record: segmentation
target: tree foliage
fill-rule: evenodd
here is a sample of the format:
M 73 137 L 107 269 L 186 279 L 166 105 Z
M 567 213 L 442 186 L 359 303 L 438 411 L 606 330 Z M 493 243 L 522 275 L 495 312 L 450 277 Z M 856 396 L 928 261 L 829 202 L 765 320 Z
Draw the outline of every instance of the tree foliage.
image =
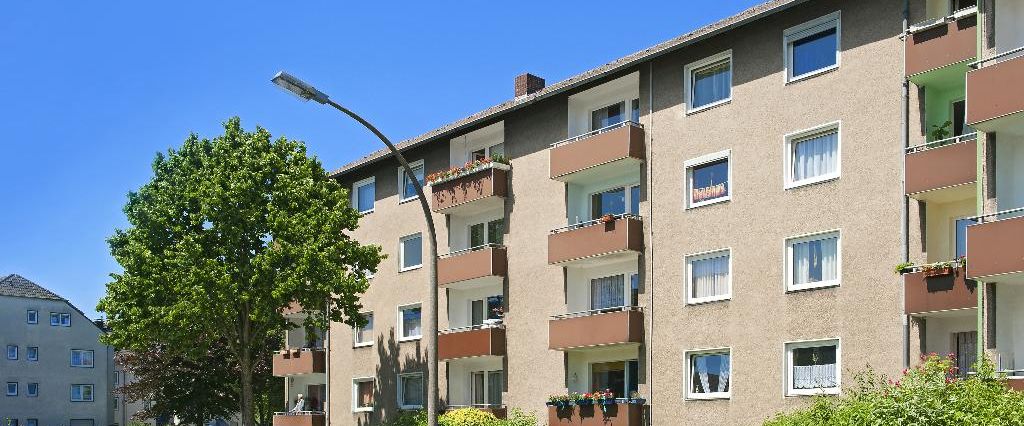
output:
M 310 313 L 304 325 L 325 329 L 329 321 L 361 324 L 359 297 L 368 287 L 366 273 L 375 270 L 382 257 L 379 247 L 361 245 L 345 235 L 358 225 L 359 214 L 349 206 L 348 192 L 327 175 L 319 161 L 308 156 L 303 143 L 283 138 L 273 139 L 267 130 L 245 131 L 237 117 L 224 123 L 224 134 L 211 140 L 191 135 L 179 149 L 155 156 L 152 179 L 137 191 L 130 193 L 124 211 L 131 226 L 117 230 L 109 240 L 112 255 L 124 270 L 114 274 L 97 309 L 108 315 L 110 331 L 105 342 L 123 350 L 143 351 L 161 343 L 201 353 L 222 342 L 238 365 L 237 383 L 243 425 L 253 424 L 253 371 L 259 363 L 269 360 L 275 347 L 268 347 L 267 341 L 290 327 L 280 311 L 296 301 Z M 202 335 L 224 337 L 215 343 L 195 340 Z
M 957 377 L 954 358 L 932 354 L 923 358 L 921 366 L 905 371 L 899 380 L 892 380 L 867 370 L 856 376 L 856 386 L 845 390 L 843 395 L 838 397 L 817 397 L 809 408 L 786 414 L 780 414 L 766 422 L 765 426 L 858 425 L 927 425 L 931 426 L 956 425 L 1024 425 L 1024 393 L 1010 390 L 1003 379 L 998 378 L 991 363 L 986 360 L 978 364 L 977 373 L 965 379 Z

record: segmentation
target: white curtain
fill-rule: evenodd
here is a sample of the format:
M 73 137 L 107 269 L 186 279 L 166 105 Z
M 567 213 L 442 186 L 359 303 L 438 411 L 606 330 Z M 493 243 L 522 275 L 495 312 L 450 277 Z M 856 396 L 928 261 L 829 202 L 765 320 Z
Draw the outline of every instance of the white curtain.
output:
M 604 277 L 591 280 L 591 309 L 595 310 L 615 307 L 624 306 L 624 275 L 615 275 L 617 276 Z
M 807 389 L 830 388 L 836 387 L 836 364 L 826 364 L 802 366 L 793 366 L 793 389 Z
M 728 293 L 729 269 L 729 255 L 722 256 L 691 261 L 691 290 L 693 298 L 701 298 L 724 295 Z
M 406 376 L 402 378 L 403 392 L 403 405 L 411 406 L 416 405 L 423 405 L 423 380 L 422 376 Z
M 728 98 L 730 94 L 731 75 L 730 62 L 724 61 L 693 72 L 693 79 L 692 83 L 693 87 L 691 108 L 695 108 Z
M 709 381 L 707 367 L 707 358 L 704 356 L 696 356 L 696 369 L 698 373 L 701 387 L 698 393 L 710 393 Z
M 793 153 L 793 181 L 799 181 L 836 172 L 838 145 L 838 133 L 834 131 L 794 142 Z
M 837 279 L 837 268 L 838 264 L 837 253 L 838 239 L 834 236 L 818 240 L 806 241 L 793 244 L 793 283 L 797 285 L 825 281 L 831 281 Z
M 421 335 L 421 311 L 418 307 L 414 309 L 407 309 L 403 311 L 403 337 L 408 337 Z
M 717 392 L 726 392 L 729 390 L 730 368 L 730 363 L 731 356 L 727 354 L 718 356 L 721 362 L 720 367 L 718 387 Z

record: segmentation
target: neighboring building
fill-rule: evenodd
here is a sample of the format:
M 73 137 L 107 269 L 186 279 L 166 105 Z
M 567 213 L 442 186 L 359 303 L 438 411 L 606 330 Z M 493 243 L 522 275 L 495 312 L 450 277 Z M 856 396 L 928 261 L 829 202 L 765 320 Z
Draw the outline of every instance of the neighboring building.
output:
M 296 305 L 283 313 L 297 328 L 287 331 L 284 337 L 285 347 L 273 356 L 272 369 L 274 376 L 284 377 L 285 385 L 286 409 L 290 411 L 295 407 L 301 393 L 303 405 L 296 411 L 287 416 L 275 416 L 274 424 L 279 426 L 283 425 L 296 426 L 323 426 L 326 422 L 327 403 L 328 399 L 327 377 L 329 370 L 327 345 L 325 333 L 314 329 L 308 330 L 301 325 L 306 314 Z
M 580 411 L 544 407 L 549 395 L 610 389 L 620 398 L 639 390 L 647 404 L 619 404 L 598 415 L 614 425 L 654 424 L 755 424 L 780 411 L 806 406 L 810 394 L 841 392 L 865 366 L 894 376 L 922 351 L 956 352 L 969 361 L 971 351 L 986 347 L 1004 370 L 1024 369 L 1024 316 L 1017 314 L 1024 245 L 1024 219 L 1013 208 L 1024 206 L 1020 139 L 1024 134 L 1022 69 L 1017 47 L 1024 45 L 1024 9 L 1016 1 L 912 0 L 776 0 L 553 85 L 527 73 L 516 78 L 514 99 L 399 144 L 420 179 L 427 178 L 439 243 L 441 397 L 448 406 L 475 406 L 501 413 L 518 406 L 559 424 L 566 416 L 577 422 Z M 371 324 L 362 329 L 331 328 L 325 365 L 331 425 L 367 425 L 425 405 L 426 361 L 421 316 L 428 308 L 425 229 L 412 182 L 383 149 L 334 172 L 364 216 L 352 238 L 382 246 L 387 254 L 362 301 Z M 991 281 L 974 300 L 958 292 L 963 280 L 936 286 L 893 275 L 893 266 L 908 259 L 920 262 L 946 260 L 967 253 L 967 277 Z M 966 135 L 973 128 L 987 133 L 938 142 L 928 137 L 932 126 L 949 119 L 951 135 Z M 506 158 L 510 164 L 486 163 L 451 177 L 432 175 L 477 159 Z M 319 414 L 276 418 L 277 425 L 320 425 Z M 984 223 L 968 227 L 956 218 L 978 216 Z
M 15 273 L 0 279 L 0 323 L 5 324 L 0 339 L 5 347 L 5 356 L 0 362 L 0 380 L 4 385 L 5 396 L 0 399 L 0 419 L 12 426 L 105 426 L 112 423 L 114 404 L 112 399 L 113 369 L 113 349 L 98 341 L 104 331 L 68 301 Z

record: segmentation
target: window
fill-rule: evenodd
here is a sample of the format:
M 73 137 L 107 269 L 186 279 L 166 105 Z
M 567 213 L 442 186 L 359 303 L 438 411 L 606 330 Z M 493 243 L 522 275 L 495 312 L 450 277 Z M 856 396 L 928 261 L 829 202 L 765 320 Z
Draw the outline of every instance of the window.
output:
M 793 291 L 814 288 L 840 285 L 841 271 L 841 260 L 840 235 L 839 231 L 788 239 L 786 243 L 787 247 L 787 291 Z
M 968 8 L 977 6 L 977 0 L 950 0 L 950 11 L 953 12 Z
M 60 319 L 60 315 L 59 313 L 51 312 L 50 315 L 50 325 L 53 326 L 60 326 L 61 324 Z
M 966 241 L 967 227 L 977 222 L 975 220 L 967 218 L 961 218 L 954 221 L 955 258 L 961 258 L 966 256 Z
M 470 248 L 480 247 L 489 244 L 500 245 L 503 243 L 504 227 L 504 219 L 498 219 L 483 223 L 474 224 L 469 227 Z
M 693 255 L 686 257 L 687 302 L 691 304 L 703 303 L 729 299 L 731 295 L 731 250 L 727 249 L 713 252 Z
M 793 81 L 819 74 L 838 67 L 840 59 L 840 12 L 833 13 L 784 31 L 784 49 L 787 72 L 786 81 Z
M 353 379 L 353 411 L 358 412 L 365 412 L 372 411 L 374 402 L 374 380 L 371 376 L 370 378 L 359 378 Z
M 118 385 L 119 384 L 121 372 L 120 371 L 116 371 L 115 370 L 113 378 L 115 380 L 113 381 L 115 385 Z
M 687 207 L 691 208 L 731 200 L 730 190 L 731 170 L 729 163 L 731 156 L 731 151 L 727 150 L 687 161 L 683 164 L 686 170 Z
M 633 215 L 640 216 L 640 185 L 635 185 L 630 187 L 629 198 L 629 207 L 630 205 L 629 213 Z
M 637 215 L 639 215 L 640 185 L 633 185 L 628 187 L 619 187 L 592 194 L 591 195 L 591 220 L 595 220 L 605 215 L 619 215 L 627 213 Z
M 600 310 L 625 306 L 625 302 L 624 275 L 615 275 L 601 278 L 592 279 L 590 288 L 591 292 L 591 310 Z
M 71 367 L 77 367 L 90 368 L 94 367 L 94 350 L 83 350 L 71 349 Z
M 398 400 L 400 408 L 405 409 L 418 409 L 423 407 L 424 392 L 423 377 L 423 373 L 409 373 L 398 375 Z
M 116 412 L 119 408 L 119 397 L 115 396 L 113 398 L 114 409 Z M 116 424 L 114 425 L 116 426 Z
M 35 310 L 27 310 L 26 316 L 26 320 L 28 324 L 38 324 L 38 312 Z
M 399 167 L 399 180 L 401 191 L 400 202 L 404 202 L 418 197 L 415 181 L 411 177 L 406 174 L 404 167 Z M 424 181 L 424 164 L 422 159 L 409 164 L 417 180 L 422 184 Z
M 688 384 L 686 396 L 691 399 L 705 399 L 730 398 L 731 354 L 730 349 L 718 349 L 687 352 Z
M 840 125 L 836 121 L 817 128 L 788 135 L 785 137 L 786 153 L 786 178 L 785 185 L 787 189 L 838 178 L 840 174 Z
M 474 151 L 470 153 L 468 160 L 469 161 L 481 160 L 485 158 L 493 158 L 496 156 L 504 156 L 504 147 L 503 143 L 499 143 L 488 147 L 479 149 Z
M 630 296 L 631 306 L 639 306 L 639 274 L 630 274 Z
M 625 120 L 624 115 L 625 102 L 619 102 L 614 104 L 592 111 L 591 116 L 591 131 L 598 130 L 621 122 Z
M 70 327 L 71 325 L 71 315 L 68 313 L 61 313 L 60 316 L 60 325 L 64 327 Z
M 500 406 L 502 403 L 502 371 L 476 371 L 471 373 L 471 386 L 472 402 L 473 406 L 478 407 Z
M 596 390 L 601 389 L 607 389 L 612 391 L 616 398 L 626 398 L 638 389 L 637 383 L 638 373 L 638 360 L 628 360 L 624 361 L 620 361 L 597 363 L 590 364 L 591 378 L 591 387 Z
M 27 386 L 27 396 L 30 397 L 38 397 L 39 388 L 39 384 L 37 383 L 28 383 Z
M 32 418 L 30 418 L 26 420 L 26 426 L 38 426 L 38 419 Z M 16 426 L 16 424 L 14 424 L 11 426 Z
M 17 396 L 18 394 L 18 390 L 19 386 L 18 382 L 7 382 L 6 391 L 6 396 Z
M 471 325 L 475 326 L 482 325 L 485 320 L 498 320 L 502 318 L 503 312 L 503 296 L 498 295 L 485 298 L 487 299 L 474 300 L 470 302 L 471 314 Z
M 16 345 L 7 345 L 7 359 L 10 360 L 17 360 L 19 357 L 19 347 Z
M 353 198 L 352 205 L 356 208 L 358 212 L 364 214 L 373 212 L 375 199 L 375 177 L 371 177 L 357 182 L 353 184 L 352 196 Z M 415 190 L 412 191 L 415 195 Z
M 731 51 L 727 51 L 684 66 L 684 74 L 686 79 L 684 83 L 685 90 L 684 95 L 688 114 L 728 102 L 731 98 L 731 91 L 732 77 L 731 70 L 732 62 Z
M 421 304 L 416 304 L 399 307 L 400 341 L 412 340 L 421 338 Z
M 71 402 L 90 402 L 94 400 L 93 391 L 93 385 L 89 384 L 72 384 L 71 387 Z
M 356 327 L 354 334 L 355 336 L 355 346 L 359 347 L 372 345 L 374 337 L 373 333 L 374 329 L 374 316 L 372 312 L 367 312 L 362 314 L 367 324 L 361 327 Z
M 839 339 L 830 340 L 786 343 L 787 375 L 787 395 L 803 395 L 823 393 L 834 394 L 839 394 L 841 369 L 839 364 L 840 356 Z
M 39 347 L 29 346 L 27 349 L 26 359 L 29 361 L 38 361 L 39 353 Z
M 965 332 L 957 332 L 951 333 L 951 345 L 955 350 L 957 373 L 960 376 L 966 376 L 969 372 L 973 372 L 977 357 L 977 331 L 969 331 Z
M 635 123 L 639 123 L 640 119 L 640 114 L 639 99 L 633 99 L 631 102 L 631 120 Z
M 953 136 L 962 136 L 974 132 L 967 124 L 966 117 L 965 100 L 954 101 L 951 105 L 951 120 L 953 128 Z
M 422 237 L 420 233 L 419 233 L 400 238 L 400 251 L 399 255 L 400 261 L 400 272 L 416 269 L 422 267 Z

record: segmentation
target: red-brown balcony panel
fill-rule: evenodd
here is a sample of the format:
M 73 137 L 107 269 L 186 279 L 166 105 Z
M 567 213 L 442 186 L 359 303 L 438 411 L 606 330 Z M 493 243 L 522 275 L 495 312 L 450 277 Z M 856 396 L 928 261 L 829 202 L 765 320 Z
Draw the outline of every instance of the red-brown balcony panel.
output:
M 488 246 L 481 248 L 457 252 L 440 258 L 438 262 L 438 284 L 442 286 L 489 277 L 505 277 L 507 269 L 507 252 L 504 246 Z
M 978 68 L 967 73 L 966 86 L 967 101 L 966 106 L 967 122 L 975 129 L 986 132 L 1006 132 L 1020 134 L 1024 131 L 1024 51 L 1015 50 L 1006 55 L 993 57 L 980 63 Z
M 977 45 L 977 14 L 971 13 L 964 16 L 943 18 L 938 20 L 913 26 L 910 33 L 905 37 L 905 64 L 907 76 L 911 76 L 953 64 L 968 61 L 976 57 Z
M 325 351 L 322 349 L 286 349 L 275 354 L 273 358 L 272 365 L 273 375 L 279 377 L 308 374 L 321 374 L 325 373 Z
M 504 201 L 508 191 L 508 174 L 507 165 L 496 164 L 453 179 L 440 181 L 430 185 L 432 200 L 432 210 L 439 213 L 450 214 L 471 214 L 503 206 Z
M 630 216 L 620 216 L 607 221 L 598 220 L 553 231 L 548 237 L 548 264 L 557 264 L 625 253 L 638 253 L 644 250 L 643 231 L 643 223 L 638 217 Z
M 504 327 L 489 327 L 461 330 L 453 330 L 439 334 L 438 339 L 438 358 L 442 361 L 464 358 L 486 356 L 504 356 L 506 352 L 505 331 Z
M 1007 387 L 1014 390 L 1024 392 L 1024 377 L 1008 377 L 1006 383 Z
M 553 350 L 568 350 L 603 346 L 637 344 L 642 344 L 644 340 L 643 312 L 639 310 L 632 309 L 600 313 L 585 313 L 577 315 L 560 316 L 549 320 L 549 348 Z
M 282 414 L 274 414 L 273 419 L 273 426 L 325 426 L 326 422 L 326 415 L 323 413 L 308 413 Z
M 955 138 L 908 149 L 905 159 L 905 192 L 912 197 L 920 200 L 945 202 L 973 196 L 977 173 L 976 140 L 974 136 L 959 139 Z
M 549 151 L 549 166 L 551 179 L 566 182 L 578 181 L 592 175 L 610 175 L 617 174 L 622 170 L 636 167 L 645 160 L 644 137 L 644 130 L 638 123 L 624 122 L 613 127 L 589 133 L 554 144 Z
M 927 272 L 921 271 L 904 274 L 905 312 L 910 315 L 947 311 L 976 308 L 977 304 L 977 285 L 975 281 L 966 279 L 963 268 L 940 268 Z
M 1024 212 L 1020 211 L 1009 211 L 1003 213 L 988 216 L 980 223 L 968 226 L 966 242 L 967 250 L 967 278 L 1001 282 L 1018 280 L 1023 276 L 1024 268 L 1024 217 L 1018 216 Z M 1017 217 L 1007 218 L 1011 213 Z M 984 278 L 997 277 L 990 280 Z
M 548 406 L 548 426 L 562 425 L 583 426 L 639 426 L 643 425 L 644 410 L 645 406 L 637 404 L 618 403 L 606 405 L 575 405 L 562 407 L 554 406 Z

